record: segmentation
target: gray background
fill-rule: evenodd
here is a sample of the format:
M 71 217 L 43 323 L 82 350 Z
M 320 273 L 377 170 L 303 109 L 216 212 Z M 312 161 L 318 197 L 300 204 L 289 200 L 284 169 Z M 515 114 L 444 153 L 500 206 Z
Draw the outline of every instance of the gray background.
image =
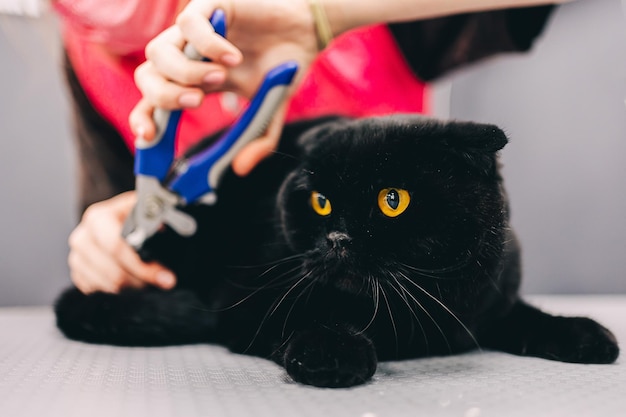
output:
M 512 201 L 513 223 L 524 245 L 525 293 L 626 293 L 626 220 L 625 156 L 626 152 L 626 24 L 619 0 L 583 0 L 563 6 L 553 17 L 547 30 L 531 54 L 497 58 L 450 76 L 438 84 L 435 92 L 437 115 L 496 123 L 505 129 L 512 141 L 503 152 L 506 180 Z M 75 170 L 69 127 L 70 119 L 60 68 L 60 48 L 55 21 L 51 16 L 35 20 L 0 15 L 0 199 L 0 306 L 49 304 L 62 287 L 69 283 L 66 261 L 68 235 L 76 221 L 74 204 Z
M 0 333 L 4 336 L 0 348 L 0 415 L 7 417 L 268 417 L 552 417 L 624 417 L 626 376 L 626 363 L 623 359 L 612 365 L 592 365 L 570 364 L 491 351 L 474 352 L 458 355 L 379 363 L 377 372 L 369 383 L 349 389 L 321 389 L 290 382 L 284 370 L 271 361 L 246 355 L 236 355 L 219 346 L 202 344 L 154 348 L 95 345 L 66 340 L 54 327 L 54 314 L 47 308 L 8 308 L 0 310 Z M 529 302 L 554 314 L 591 316 L 612 330 L 622 345 L 626 339 L 626 296 L 533 296 Z

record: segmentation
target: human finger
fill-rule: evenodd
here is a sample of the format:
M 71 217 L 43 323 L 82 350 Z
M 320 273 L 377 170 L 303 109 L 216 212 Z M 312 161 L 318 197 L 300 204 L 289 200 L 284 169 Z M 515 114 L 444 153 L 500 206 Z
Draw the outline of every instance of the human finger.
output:
M 148 141 L 153 140 L 156 134 L 156 126 L 153 119 L 153 114 L 155 107 L 146 98 L 142 98 L 131 111 L 129 115 L 129 123 L 132 133 L 136 138 L 140 137 Z M 204 84 L 202 90 L 205 95 L 212 92 L 219 91 L 219 87 Z
M 222 65 L 215 63 L 190 59 L 184 54 L 183 49 L 185 41 L 178 26 L 172 26 L 150 41 L 145 49 L 146 57 L 163 77 L 169 80 L 185 86 L 207 84 L 211 85 L 220 84 L 226 79 L 225 69 Z
M 153 139 L 156 133 L 156 127 L 152 117 L 154 108 L 147 100 L 142 98 L 131 111 L 129 115 L 129 122 L 131 130 L 134 136 L 142 138 L 149 141 Z
M 83 247 L 74 251 L 85 255 L 89 262 L 90 271 L 97 271 L 109 281 L 108 287 L 91 274 L 92 279 L 99 282 L 99 285 L 110 290 L 127 286 L 142 286 L 146 284 L 155 285 L 164 289 L 170 289 L 177 283 L 174 274 L 166 268 L 155 262 L 145 263 L 121 236 L 122 226 L 136 200 L 134 192 L 128 192 L 92 205 L 86 210 L 81 223 L 72 234 L 70 244 L 71 248 Z M 91 247 L 89 239 L 93 240 Z M 138 285 L 137 280 L 142 284 Z
M 132 203 L 129 207 L 130 200 L 123 195 L 118 200 L 114 198 L 107 201 L 107 205 L 103 205 L 85 213 L 88 222 L 95 217 L 91 222 L 95 244 L 99 248 L 94 252 L 107 254 L 104 263 L 112 260 L 122 271 L 112 270 L 112 273 L 122 277 L 127 276 L 130 280 L 135 279 L 147 284 L 157 286 L 163 289 L 169 289 L 176 285 L 176 280 L 174 274 L 166 268 L 156 262 L 144 263 L 136 252 L 121 236 L 122 225 L 132 208 Z
M 257 164 L 271 154 L 276 148 L 280 139 L 284 123 L 287 107 L 287 102 L 283 102 L 276 112 L 264 135 L 252 141 L 243 148 L 236 156 L 233 160 L 232 167 L 234 172 L 240 176 L 245 176 L 249 174 Z
M 115 293 L 126 287 L 140 287 L 145 285 L 127 274 L 118 264 L 114 258 L 110 258 L 108 254 L 102 251 L 95 242 L 93 222 L 89 217 L 82 220 L 69 236 L 68 242 L 70 249 L 68 260 L 72 281 L 82 292 L 87 293 L 98 291 L 102 291 Z
M 170 110 L 181 108 L 194 108 L 199 106 L 203 100 L 204 94 L 201 88 L 195 87 L 183 86 L 168 80 L 162 76 L 150 61 L 147 61 L 137 67 L 135 71 L 135 82 L 144 97 L 153 106 Z
M 114 259 L 108 259 L 106 254 L 94 248 L 94 245 L 88 245 L 84 240 L 82 243 L 82 250 L 71 250 L 68 259 L 68 264 L 70 268 L 71 278 L 75 286 L 82 292 L 86 294 L 98 291 L 113 293 L 117 293 L 126 288 L 142 288 L 146 286 L 145 283 L 129 275 L 116 263 Z
M 95 273 L 88 266 L 83 257 L 79 256 L 77 253 L 70 251 L 68 258 L 68 264 L 71 280 L 75 287 L 85 294 L 89 294 L 99 290 L 99 289 L 96 283 L 100 280 L 95 275 Z
M 176 24 L 180 29 L 183 36 L 201 55 L 210 59 L 228 66 L 235 66 L 242 62 L 243 57 L 241 52 L 237 47 L 215 32 L 208 19 L 219 6 L 216 2 L 206 0 L 192 1 L 177 17 Z M 228 11 L 226 13 L 228 17 Z
M 67 260 L 70 273 L 70 277 L 74 285 L 83 293 L 88 294 L 97 290 L 95 283 L 99 280 L 93 276 L 95 273 L 89 269 L 88 265 L 82 256 L 79 256 L 78 251 L 84 246 L 80 243 L 84 238 L 82 223 L 78 225 L 72 232 L 69 237 L 68 242 L 70 249 Z

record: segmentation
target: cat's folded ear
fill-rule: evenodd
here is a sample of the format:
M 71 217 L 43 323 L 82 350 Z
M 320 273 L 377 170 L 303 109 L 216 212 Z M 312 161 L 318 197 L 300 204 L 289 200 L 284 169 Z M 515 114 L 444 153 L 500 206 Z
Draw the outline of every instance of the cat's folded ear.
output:
M 452 121 L 444 123 L 439 140 L 439 145 L 443 145 L 449 151 L 460 157 L 465 163 L 483 173 L 489 175 L 495 173 L 496 163 L 496 153 L 504 147 L 508 142 L 506 134 L 498 127 L 494 125 L 469 122 Z
M 445 135 L 450 146 L 457 149 L 472 153 L 476 152 L 483 153 L 494 153 L 502 149 L 508 142 L 506 134 L 498 127 L 494 125 L 470 122 L 456 121 L 450 121 L 445 124 Z
M 326 137 L 333 135 L 337 131 L 344 128 L 354 120 L 337 116 L 336 116 L 328 116 L 301 123 L 307 129 L 302 129 L 302 133 L 297 140 L 297 145 L 301 153 L 306 154 L 310 153 L 311 150 L 319 146 L 319 142 Z
M 455 122 L 448 122 L 448 126 L 452 141 L 458 142 L 457 145 L 465 148 L 469 151 L 473 151 L 494 153 L 503 148 L 508 142 L 506 135 L 497 125 L 468 122 Z

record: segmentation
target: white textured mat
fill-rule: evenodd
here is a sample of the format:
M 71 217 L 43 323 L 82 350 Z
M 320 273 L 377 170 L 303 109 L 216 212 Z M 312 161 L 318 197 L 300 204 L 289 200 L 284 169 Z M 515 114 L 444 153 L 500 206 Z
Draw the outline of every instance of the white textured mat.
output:
M 66 340 L 55 328 L 51 309 L 0 309 L 0 417 L 126 417 L 198 416 L 305 417 L 348 417 L 457 416 L 461 417 L 568 416 L 626 416 L 626 361 L 619 359 L 616 365 L 575 365 L 489 352 L 381 364 L 372 382 L 362 387 L 340 390 L 311 388 L 289 382 L 281 368 L 270 361 L 232 354 L 220 347 L 203 345 L 160 348 L 126 348 L 90 345 Z M 534 304 L 554 313 L 592 316 L 615 332 L 623 348 L 626 344 L 626 296 L 616 297 L 533 297 Z

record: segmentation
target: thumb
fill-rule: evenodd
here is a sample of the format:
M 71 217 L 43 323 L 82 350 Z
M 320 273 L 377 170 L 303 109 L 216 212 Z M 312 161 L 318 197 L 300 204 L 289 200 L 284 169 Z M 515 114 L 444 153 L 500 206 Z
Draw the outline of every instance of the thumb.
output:
M 152 116 L 154 108 L 145 98 L 142 98 L 135 106 L 132 110 L 129 116 L 129 122 L 131 130 L 135 137 L 141 137 L 146 140 L 152 140 L 156 133 L 156 128 Z
M 275 113 L 274 117 L 268 127 L 264 135 L 252 141 L 243 148 L 236 156 L 233 160 L 232 165 L 233 171 L 240 176 L 245 176 L 249 174 L 257 164 L 267 157 L 277 148 L 284 125 L 287 107 L 287 102 L 283 102 Z

